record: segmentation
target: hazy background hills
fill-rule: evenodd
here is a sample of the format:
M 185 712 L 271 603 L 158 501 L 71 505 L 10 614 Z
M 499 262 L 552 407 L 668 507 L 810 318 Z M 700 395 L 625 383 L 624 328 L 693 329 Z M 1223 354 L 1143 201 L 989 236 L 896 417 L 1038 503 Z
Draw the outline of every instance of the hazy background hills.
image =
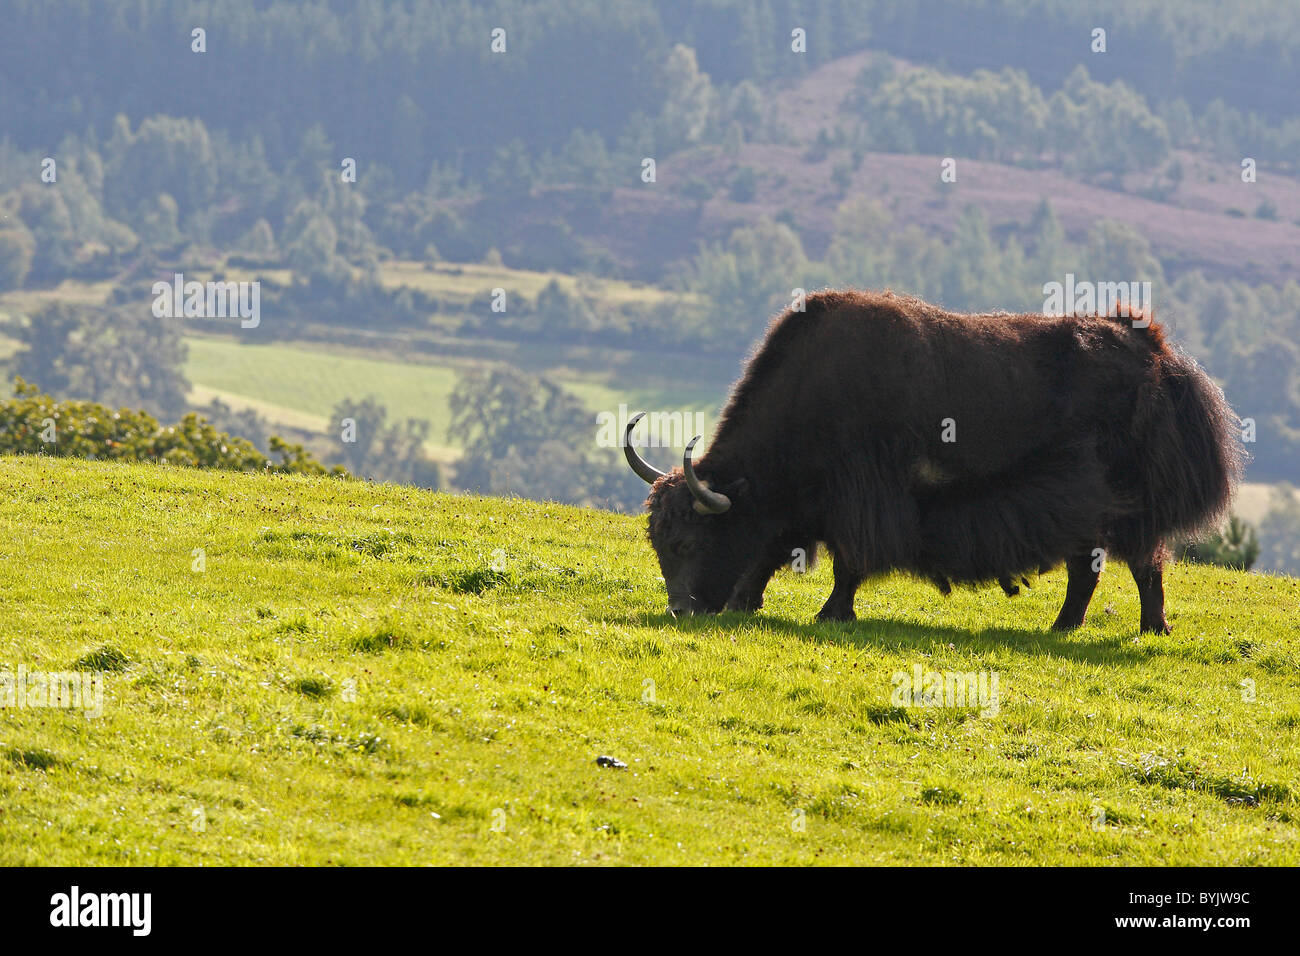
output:
M 1300 7 L 1288 2 L 918 2 L 624 2 L 200 3 L 15 1 L 7 4 L 0 51 L 0 351 L 8 369 L 55 397 L 142 408 L 168 422 L 193 409 L 266 451 L 272 433 L 302 444 L 315 457 L 381 479 L 634 509 L 644 489 L 596 439 L 596 413 L 635 408 L 713 415 L 746 352 L 797 287 L 891 286 L 961 309 L 1043 309 L 1043 285 L 1071 273 L 1083 281 L 1152 281 L 1156 312 L 1257 427 L 1239 513 L 1259 528 L 1259 567 L 1300 570 L 1300 502 L 1287 484 L 1300 476 Z M 255 329 L 216 319 L 155 320 L 151 285 L 180 272 L 188 279 L 260 281 L 262 319 Z M 357 442 L 341 441 L 343 419 L 357 422 Z M 955 159 L 956 181 L 941 181 L 943 159 Z M 666 466 L 681 449 L 654 449 Z

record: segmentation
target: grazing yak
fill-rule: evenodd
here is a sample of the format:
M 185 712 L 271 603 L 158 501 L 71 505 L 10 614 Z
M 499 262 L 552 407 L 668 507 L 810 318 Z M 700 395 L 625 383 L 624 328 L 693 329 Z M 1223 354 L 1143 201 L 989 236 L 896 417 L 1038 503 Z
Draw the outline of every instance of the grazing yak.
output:
M 804 312 L 789 310 L 776 318 L 734 388 L 706 455 L 692 462 L 693 440 L 686 448 L 682 468 L 663 474 L 644 461 L 630 443 L 635 416 L 623 435 L 624 454 L 636 474 L 650 484 L 648 532 L 666 582 L 672 614 L 757 609 L 770 577 L 802 547 L 808 555 L 822 541 L 832 556 L 834 584 L 818 620 L 854 620 L 854 595 L 865 578 L 899 568 L 926 577 L 941 588 L 998 580 L 1010 594 L 1019 575 L 1067 564 L 1067 594 L 1053 627 L 1064 631 L 1082 625 L 1106 552 L 1127 562 L 1139 590 L 1141 631 L 1166 632 L 1162 571 L 1169 542 L 1210 528 L 1227 506 L 1244 461 L 1238 422 L 1221 392 L 1191 358 L 1169 345 L 1157 323 L 1103 315 L 959 314 L 891 292 L 832 291 L 809 295 Z

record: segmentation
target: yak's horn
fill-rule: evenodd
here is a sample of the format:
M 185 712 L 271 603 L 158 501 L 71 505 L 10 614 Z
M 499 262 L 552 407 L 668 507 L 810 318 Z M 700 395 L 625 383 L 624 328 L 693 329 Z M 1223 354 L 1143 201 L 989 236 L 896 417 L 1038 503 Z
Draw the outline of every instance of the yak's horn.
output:
M 716 514 L 724 513 L 730 508 L 732 503 L 726 495 L 710 490 L 696 476 L 692 461 L 692 450 L 701 437 L 697 434 L 686 447 L 683 460 L 683 471 L 689 488 L 696 500 L 696 510 L 701 513 Z
M 632 445 L 631 434 L 633 430 L 645 413 L 641 412 L 634 416 L 626 426 L 623 443 L 623 448 L 626 459 L 633 472 L 647 483 L 652 484 L 664 474 L 655 469 L 641 458 Z

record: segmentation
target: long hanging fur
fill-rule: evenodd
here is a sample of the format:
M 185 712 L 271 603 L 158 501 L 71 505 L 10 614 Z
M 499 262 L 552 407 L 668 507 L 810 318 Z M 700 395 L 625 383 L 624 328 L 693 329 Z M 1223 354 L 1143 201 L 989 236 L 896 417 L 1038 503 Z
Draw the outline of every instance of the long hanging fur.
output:
M 868 574 L 895 568 L 921 573 L 940 586 L 997 580 L 1012 594 L 1012 579 L 1053 566 L 1099 545 L 1126 559 L 1158 555 L 1166 542 L 1205 530 L 1223 514 L 1244 464 L 1237 420 L 1221 392 L 1192 359 L 1170 346 L 1156 322 L 1134 323 L 1135 315 L 1047 317 L 1033 314 L 958 315 L 906 296 L 838 290 L 809 296 L 804 313 L 787 312 L 777 319 L 734 390 L 701 473 L 708 476 L 756 475 L 770 505 Z M 962 438 L 950 448 L 937 441 L 941 419 L 959 419 Z M 917 463 L 933 465 L 943 478 L 932 486 L 916 480 Z
M 1050 566 L 1076 551 L 1080 542 L 1098 540 L 1110 501 L 1103 467 L 1089 443 L 1081 441 L 1021 463 L 1021 470 L 980 482 L 950 488 L 926 500 L 922 506 L 921 549 L 913 571 L 932 579 L 968 584 L 1015 577 Z

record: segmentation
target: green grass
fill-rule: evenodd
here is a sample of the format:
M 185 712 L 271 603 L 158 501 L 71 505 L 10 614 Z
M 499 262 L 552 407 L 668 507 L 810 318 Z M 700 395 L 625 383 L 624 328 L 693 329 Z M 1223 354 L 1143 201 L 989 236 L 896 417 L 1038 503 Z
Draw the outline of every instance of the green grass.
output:
M 1063 574 L 1044 575 L 1033 591 L 1009 601 L 995 588 L 944 597 L 904 576 L 867 584 L 859 594 L 856 626 L 808 623 L 830 587 L 828 569 L 778 575 L 758 615 L 672 621 L 639 518 L 515 501 L 443 496 L 395 486 L 12 457 L 0 463 L 0 671 L 98 669 L 107 683 L 102 717 L 35 708 L 0 710 L 0 864 L 631 863 L 1292 864 L 1300 863 L 1300 581 L 1179 565 L 1167 574 L 1172 635 L 1138 636 L 1135 590 L 1122 567 L 1107 567 L 1087 627 L 1067 636 L 1045 630 L 1063 596 Z M 965 708 L 898 707 L 890 700 L 892 674 L 923 669 L 998 672 L 1001 702 L 996 717 Z M 596 765 L 603 754 L 627 762 L 626 770 Z M 1243 700 L 1242 680 L 1255 682 L 1255 701 Z

